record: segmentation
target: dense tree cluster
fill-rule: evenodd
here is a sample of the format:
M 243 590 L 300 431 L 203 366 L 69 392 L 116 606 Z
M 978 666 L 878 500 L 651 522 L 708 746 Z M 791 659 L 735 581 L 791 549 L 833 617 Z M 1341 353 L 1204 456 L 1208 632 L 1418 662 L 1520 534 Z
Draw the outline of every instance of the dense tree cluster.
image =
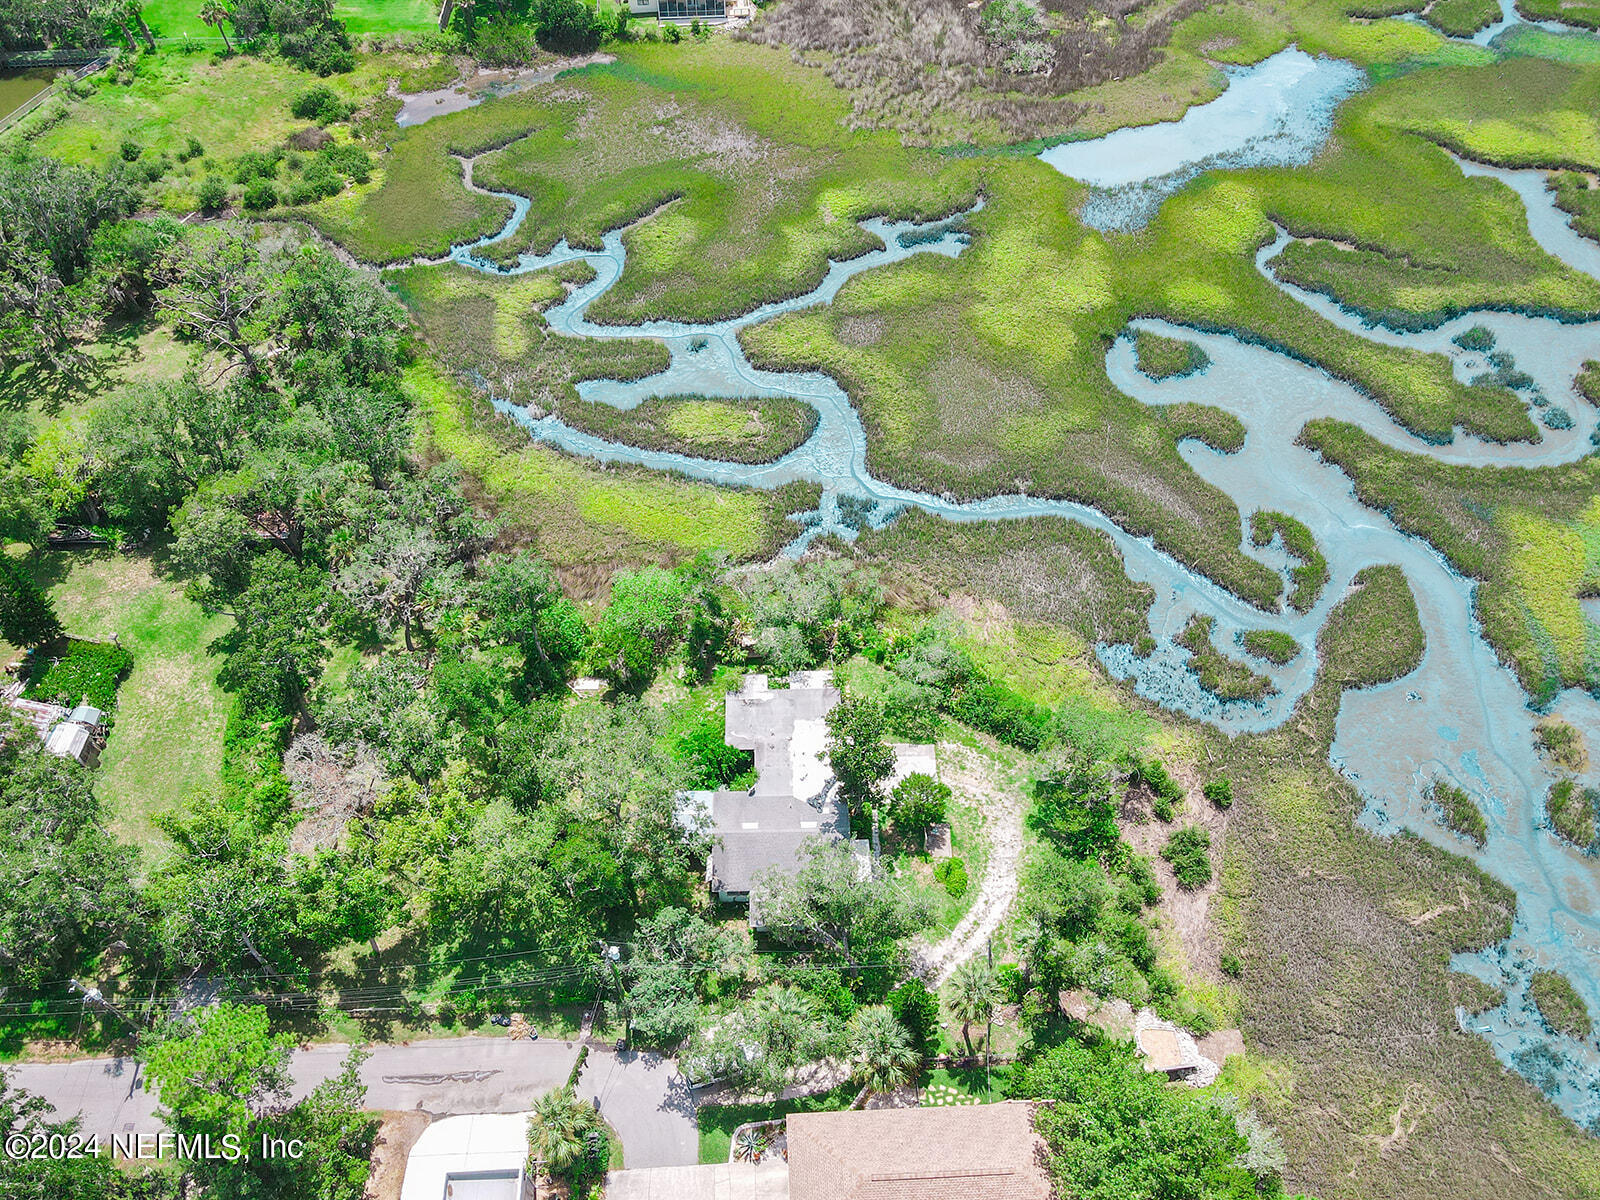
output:
M 120 33 L 128 46 L 140 45 L 153 49 L 153 39 L 143 19 L 141 0 L 0 0 L 0 47 L 10 50 L 99 48 L 105 45 L 108 33 Z
M 1246 1200 L 1262 1195 L 1282 1195 L 1281 1186 L 1269 1163 L 1258 1161 L 1258 1171 L 1245 1164 L 1252 1147 L 1235 1116 L 1207 1097 L 1167 1086 L 1162 1076 L 1146 1071 L 1128 1047 L 1090 1047 L 1070 1042 L 1048 1050 L 1016 1073 L 1009 1090 L 1014 1097 L 1047 1101 L 1037 1112 L 1037 1128 L 1047 1147 L 1049 1169 L 1063 1194 L 1090 1200 Z
M 589 998 L 610 989 L 637 1043 L 680 1052 L 693 1075 L 773 1096 L 806 1064 L 827 1056 L 847 1064 L 863 1097 L 907 1084 L 939 1040 L 940 1001 L 910 972 L 909 940 L 933 922 L 928 892 L 862 863 L 846 842 L 810 841 L 798 869 L 762 879 L 760 935 L 715 922 L 700 882 L 709 840 L 683 793 L 748 778 L 750 756 L 726 745 L 721 712 L 694 707 L 756 665 L 776 676 L 870 659 L 874 685 L 847 691 L 828 719 L 829 757 L 858 824 L 881 820 L 904 846 L 951 805 L 950 788 L 918 774 L 888 792 L 892 737 L 936 738 L 948 716 L 1039 757 L 1035 817 L 1041 845 L 1025 877 L 1020 970 L 964 963 L 944 997 L 968 1041 L 1003 1000 L 1022 1001 L 1025 1031 L 1048 1028 L 1059 988 L 1080 987 L 1173 1011 L 1177 984 L 1157 966 L 1143 913 L 1157 899 L 1151 868 L 1120 839 L 1116 813 L 1131 789 L 1154 787 L 1159 767 L 997 680 L 941 625 L 888 637 L 880 580 L 840 560 L 739 570 L 713 557 L 617 571 L 592 615 L 568 598 L 554 570 L 475 504 L 457 471 L 413 456 L 405 373 L 414 353 L 404 312 L 382 288 L 321 250 L 230 225 L 188 230 L 162 220 L 128 221 L 123 181 L 24 157 L 0 169 L 0 315 L 22 327 L 30 294 L 58 307 L 54 326 L 8 351 L 31 366 L 70 367 L 85 331 L 114 312 L 168 323 L 195 351 L 181 380 L 120 388 L 68 421 L 0 424 L 1 533 L 43 550 L 61 521 L 157 542 L 196 602 L 230 620 L 211 648 L 232 701 L 220 785 L 156 818 L 166 852 L 144 865 L 105 830 L 90 771 L 42 752 L 31 732 L 9 729 L 0 744 L 0 980 L 23 997 L 56 995 L 67 977 L 115 965 L 131 979 L 203 972 L 224 987 L 311 993 L 334 951 L 371 948 L 399 927 L 439 964 L 509 962 L 505 975 L 480 966 L 479 986 L 510 986 L 535 963 L 576 972 Z M 149 1075 L 174 1128 L 221 1137 L 296 1136 L 317 1149 L 303 1160 L 186 1165 L 205 1196 L 355 1196 L 373 1131 L 358 1115 L 357 1063 L 297 1104 L 286 1093 L 287 1044 L 265 1009 L 221 1004 L 158 1023 L 145 1037 Z M 1240 1181 L 1270 1177 L 1229 1167 L 1246 1123 L 1201 1107 L 1168 1111 L 1097 1050 L 1087 1059 L 1047 1058 L 1022 1073 L 1026 1093 L 1063 1100 L 1047 1138 L 1062 1156 L 1121 1129 L 1092 1129 L 1071 1104 L 1123 1090 L 1162 1132 L 1156 1155 L 1222 1197 Z M 605 1157 L 567 1091 L 543 1099 L 533 1154 L 551 1172 L 580 1180 Z M 61 632 L 29 570 L 0 559 L 0 615 L 17 641 L 44 642 Z M 1070 1180 L 1083 1188 L 1142 1185 L 1139 1174 L 1095 1174 L 1092 1162 Z M 603 700 L 575 701 L 567 686 L 582 672 L 609 685 Z M 23 1098 L 0 1114 L 24 1129 L 45 1118 Z

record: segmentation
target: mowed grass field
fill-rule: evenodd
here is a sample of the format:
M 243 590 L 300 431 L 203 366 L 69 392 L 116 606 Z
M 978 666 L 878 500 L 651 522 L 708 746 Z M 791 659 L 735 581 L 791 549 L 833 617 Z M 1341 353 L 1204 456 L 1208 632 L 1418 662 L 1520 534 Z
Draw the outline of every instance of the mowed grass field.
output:
M 283 60 L 239 56 L 228 58 L 207 50 L 186 53 L 174 48 L 139 59 L 133 82 L 122 86 L 104 74 L 95 77 L 96 92 L 69 105 L 67 118 L 34 134 L 33 145 L 56 158 L 102 166 L 118 158 L 123 139 L 136 140 L 147 152 L 175 154 L 192 138 L 199 139 L 206 157 L 191 164 L 196 170 L 219 164 L 246 150 L 269 150 L 282 145 L 289 133 L 308 124 L 290 115 L 289 106 L 295 94 L 320 81 L 351 102 L 362 103 L 382 93 L 388 76 L 413 66 L 418 59 L 409 55 L 360 56 L 355 72 L 321 81 Z
M 148 859 L 163 843 L 151 820 L 158 812 L 178 810 L 193 793 L 216 785 L 220 775 L 223 733 L 229 702 L 216 680 L 222 659 L 207 653 L 207 646 L 232 624 L 228 617 L 209 615 L 183 596 L 182 582 L 164 576 L 159 552 L 50 552 L 39 561 L 39 573 L 66 631 L 73 636 L 108 642 L 114 634 L 133 656 L 134 666 L 118 691 L 115 720 L 95 783 L 106 810 L 109 827 L 117 837 L 140 847 Z
M 336 0 L 333 11 L 352 35 L 417 33 L 436 30 L 440 6 L 437 0 Z M 200 0 L 146 0 L 143 9 L 145 20 L 158 38 L 204 38 L 221 40 L 215 28 L 206 26 L 199 18 Z

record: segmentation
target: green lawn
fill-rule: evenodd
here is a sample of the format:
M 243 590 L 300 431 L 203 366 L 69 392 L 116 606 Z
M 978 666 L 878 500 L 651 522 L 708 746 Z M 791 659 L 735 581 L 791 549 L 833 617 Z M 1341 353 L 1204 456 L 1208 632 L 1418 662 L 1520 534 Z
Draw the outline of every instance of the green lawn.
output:
M 699 1131 L 699 1162 L 704 1163 L 720 1163 L 728 1161 L 733 1133 L 741 1125 L 748 1122 L 774 1119 L 796 1112 L 817 1112 L 842 1110 L 850 1104 L 859 1089 L 848 1083 L 826 1092 L 774 1102 L 731 1105 L 706 1105 L 697 1109 L 696 1118 Z
M 986 1073 L 982 1066 L 951 1069 L 938 1068 L 929 1072 L 925 1081 L 922 1102 L 924 1107 L 995 1103 L 1005 1098 L 1005 1088 L 1010 1078 L 1011 1068 L 1009 1064 L 996 1064 Z
M 110 828 L 118 837 L 147 849 L 160 843 L 150 819 L 158 812 L 177 808 L 194 792 L 218 783 L 222 754 L 222 734 L 229 703 L 215 679 L 222 660 L 206 653 L 206 646 L 229 626 L 227 617 L 209 616 L 182 595 L 182 585 L 162 576 L 159 558 L 147 552 L 122 554 L 107 551 L 76 554 L 56 551 L 43 557 L 41 577 L 69 634 L 106 641 L 116 634 L 133 656 L 134 666 L 119 690 L 114 724 L 95 785 L 108 815 Z
M 141 58 L 133 81 L 124 87 L 106 72 L 92 78 L 97 85 L 93 95 L 71 102 L 66 119 L 42 129 L 43 119 L 33 116 L 19 127 L 46 153 L 71 161 L 104 165 L 116 159 L 125 138 L 138 142 L 147 152 L 177 154 L 192 136 L 200 141 L 206 155 L 183 166 L 195 175 L 245 150 L 263 150 L 280 146 L 291 131 L 306 125 L 288 111 L 293 96 L 319 80 L 284 60 L 238 56 L 227 59 L 208 50 L 188 53 L 174 48 L 160 55 Z M 414 65 L 415 56 L 361 56 L 355 72 L 323 81 L 348 101 L 363 102 L 382 92 L 388 74 Z
M 343 21 L 351 35 L 413 33 L 437 30 L 438 0 L 336 0 L 333 6 L 336 17 Z M 198 0 L 147 0 L 143 9 L 145 18 L 157 38 L 219 38 L 217 31 L 201 22 L 198 15 L 201 6 Z

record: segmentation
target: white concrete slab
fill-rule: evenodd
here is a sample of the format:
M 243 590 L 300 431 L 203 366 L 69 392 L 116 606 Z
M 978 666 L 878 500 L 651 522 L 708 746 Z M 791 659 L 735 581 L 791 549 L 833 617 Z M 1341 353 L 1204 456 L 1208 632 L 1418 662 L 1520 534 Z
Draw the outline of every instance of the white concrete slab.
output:
M 789 1176 L 787 1162 L 777 1158 L 757 1164 L 743 1163 L 704 1164 L 697 1166 L 668 1167 L 612 1172 L 607 1175 L 606 1200 L 789 1200 Z
M 446 1180 L 453 1174 L 480 1174 L 490 1172 L 520 1172 L 528 1155 L 527 1142 L 530 1113 L 480 1114 L 447 1118 L 431 1124 L 416 1141 L 409 1155 L 400 1200 L 446 1200 Z

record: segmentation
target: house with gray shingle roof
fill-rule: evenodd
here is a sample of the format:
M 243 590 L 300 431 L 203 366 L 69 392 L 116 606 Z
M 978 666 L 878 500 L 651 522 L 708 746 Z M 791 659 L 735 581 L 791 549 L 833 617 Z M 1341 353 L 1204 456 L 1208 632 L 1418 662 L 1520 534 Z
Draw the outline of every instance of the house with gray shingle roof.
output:
M 772 868 L 793 872 L 801 864 L 803 846 L 811 839 L 849 840 L 850 817 L 828 760 L 826 716 L 841 698 L 826 670 L 791 675 L 788 687 L 771 687 L 765 674 L 748 675 L 742 688 L 725 698 L 726 741 L 732 746 L 753 752 L 758 778 L 752 789 L 691 793 L 690 802 L 708 814 L 715 844 L 707 863 L 707 884 L 720 901 L 751 904 L 751 926 L 760 928 L 758 877 Z M 864 859 L 871 854 L 866 842 L 852 843 Z

